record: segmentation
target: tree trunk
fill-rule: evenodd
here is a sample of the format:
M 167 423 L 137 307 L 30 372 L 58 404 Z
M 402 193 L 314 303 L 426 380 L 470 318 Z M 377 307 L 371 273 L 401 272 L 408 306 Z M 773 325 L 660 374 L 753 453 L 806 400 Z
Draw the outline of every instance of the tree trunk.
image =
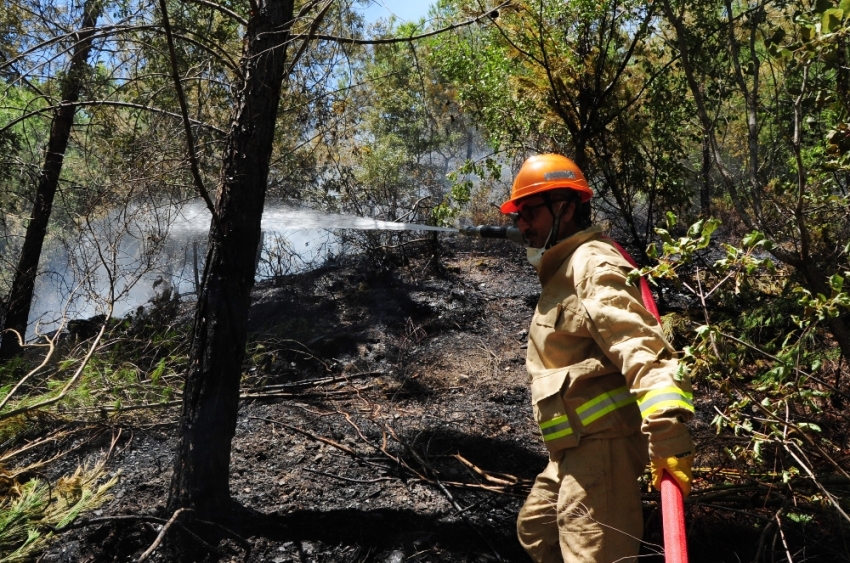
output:
M 25 339 L 37 271 L 41 253 L 70 135 L 91 47 L 95 24 L 102 10 L 102 3 L 98 0 L 87 0 L 84 7 L 80 29 L 74 36 L 75 41 L 69 68 L 61 87 L 61 103 L 55 111 L 42 170 L 39 176 L 31 217 L 27 227 L 23 246 L 13 282 L 3 328 L 7 331 L 15 330 Z M 20 353 L 20 346 L 17 338 L 12 332 L 4 332 L 0 347 L 0 359 L 8 359 Z
M 827 278 L 818 266 L 810 259 L 802 261 L 798 268 L 801 272 L 805 281 L 804 286 L 813 293 L 817 294 L 830 295 L 832 290 L 827 282 Z M 840 316 L 836 317 L 830 317 L 826 319 L 826 323 L 837 343 L 843 357 L 850 359 L 850 329 Z
M 204 514 L 224 512 L 230 504 L 229 477 L 231 441 L 235 433 L 241 371 L 247 337 L 247 323 L 251 290 L 254 283 L 255 261 L 281 87 L 286 67 L 285 48 L 293 15 L 293 0 L 268 0 L 253 12 L 248 24 L 241 63 L 243 80 L 239 87 L 230 130 L 226 140 L 219 190 L 209 237 L 209 247 L 196 312 L 173 475 L 168 504 L 170 512 L 180 508 L 193 508 Z
M 700 207 L 702 216 L 706 218 L 710 216 L 711 210 L 711 177 L 712 157 L 711 144 L 708 134 L 703 134 L 702 153 L 701 177 L 700 196 Z

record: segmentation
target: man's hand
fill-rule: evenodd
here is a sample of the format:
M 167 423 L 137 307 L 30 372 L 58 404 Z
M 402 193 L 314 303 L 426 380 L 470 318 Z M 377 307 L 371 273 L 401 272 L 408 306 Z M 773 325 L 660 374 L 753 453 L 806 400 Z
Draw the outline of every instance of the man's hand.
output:
M 659 458 L 651 460 L 651 464 L 652 486 L 656 489 L 660 490 L 663 471 L 666 470 L 675 478 L 681 489 L 684 497 L 688 496 L 691 489 L 693 455 L 691 451 L 667 458 Z

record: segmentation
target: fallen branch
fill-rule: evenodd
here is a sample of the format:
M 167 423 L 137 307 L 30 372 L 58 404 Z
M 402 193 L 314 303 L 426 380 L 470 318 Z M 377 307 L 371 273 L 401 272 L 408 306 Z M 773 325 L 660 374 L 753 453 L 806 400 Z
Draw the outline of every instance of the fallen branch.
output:
M 722 505 L 703 503 L 699 503 L 698 506 L 732 512 L 764 521 L 770 522 L 771 518 L 760 514 L 751 510 L 746 510 L 738 509 Z M 686 505 L 689 499 L 686 499 Z
M 782 526 L 780 518 L 782 511 L 781 510 L 775 514 L 775 518 L 780 536 L 785 552 L 787 558 L 789 563 L 794 563 L 784 532 Z
M 118 407 L 105 405 L 87 409 L 72 410 L 64 411 L 70 414 L 78 414 L 82 415 L 89 414 L 100 414 L 124 412 L 149 409 L 164 408 L 182 405 L 183 400 L 176 400 L 157 403 L 149 403 L 138 405 L 131 405 Z
M 279 425 L 323 443 L 329 445 L 360 459 L 363 459 L 359 454 L 350 448 L 332 440 L 283 422 L 272 419 L 269 419 L 261 417 L 248 417 L 251 419 L 263 421 Z
M 478 467 L 468 460 L 459 454 L 452 456 L 480 476 L 489 481 L 498 484 L 512 487 L 517 485 L 530 486 L 533 482 L 533 480 L 520 479 L 512 475 L 501 473 L 488 472 Z
M 820 482 L 814 474 L 810 467 L 805 463 L 800 458 L 791 448 L 788 444 L 783 444 L 784 449 L 793 457 L 809 476 L 817 487 L 824 495 L 842 517 L 850 523 L 850 517 L 843 509 L 838 499 L 827 490 Z M 797 445 L 792 443 L 797 449 L 800 455 L 804 455 L 803 451 Z
M 119 515 L 112 516 L 93 518 L 81 521 L 71 523 L 61 528 L 50 528 L 53 533 L 62 533 L 73 529 L 77 529 L 100 524 L 105 524 L 114 522 L 131 521 L 138 521 L 164 524 L 168 521 L 162 518 L 152 516 L 134 515 Z
M 183 400 L 175 400 L 159 403 L 152 403 L 137 405 L 131 405 L 118 407 L 106 405 L 88 409 L 70 410 L 65 412 L 72 414 L 84 415 L 89 414 L 98 414 L 115 413 L 149 409 L 164 408 L 178 406 L 182 405 Z M 364 390 L 370 389 L 372 386 L 366 386 L 349 390 L 344 389 L 325 393 L 307 394 L 281 393 L 244 393 L 240 394 L 240 400 L 250 400 L 284 398 L 335 397 L 356 394 Z
M 258 399 L 306 397 L 334 397 L 357 394 L 361 391 L 366 390 L 371 388 L 371 386 L 365 386 L 365 387 L 350 389 L 344 389 L 323 393 L 304 394 L 282 393 L 245 393 L 240 395 L 240 399 Z

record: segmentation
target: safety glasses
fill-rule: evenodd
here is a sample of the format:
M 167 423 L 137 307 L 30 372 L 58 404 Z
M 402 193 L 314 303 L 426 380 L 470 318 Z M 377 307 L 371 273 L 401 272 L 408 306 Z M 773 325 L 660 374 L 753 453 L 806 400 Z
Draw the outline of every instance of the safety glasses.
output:
M 548 205 L 547 201 L 539 204 L 533 205 L 524 205 L 518 208 L 517 213 L 516 211 L 517 220 L 520 218 L 526 222 L 530 224 L 534 219 L 536 215 L 536 210 L 542 207 L 546 207 Z

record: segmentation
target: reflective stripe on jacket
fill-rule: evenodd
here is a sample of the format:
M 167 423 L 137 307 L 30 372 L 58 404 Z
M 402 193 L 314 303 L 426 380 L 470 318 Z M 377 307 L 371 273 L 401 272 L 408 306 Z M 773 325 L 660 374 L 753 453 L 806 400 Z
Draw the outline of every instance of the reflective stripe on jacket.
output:
M 677 366 L 676 353 L 664 337 L 659 323 L 643 304 L 640 291 L 625 282 L 632 268 L 623 256 L 601 236 L 601 228 L 592 228 L 575 234 L 546 251 L 538 267 L 542 291 L 530 328 L 527 363 L 535 415 L 551 457 L 555 459 L 563 449 L 577 446 L 583 436 L 592 435 L 596 438 L 627 436 L 641 429 L 649 438 L 650 458 L 667 457 L 691 450 L 690 436 L 684 423 L 693 416 L 692 391 L 688 380 L 677 381 L 674 376 Z

